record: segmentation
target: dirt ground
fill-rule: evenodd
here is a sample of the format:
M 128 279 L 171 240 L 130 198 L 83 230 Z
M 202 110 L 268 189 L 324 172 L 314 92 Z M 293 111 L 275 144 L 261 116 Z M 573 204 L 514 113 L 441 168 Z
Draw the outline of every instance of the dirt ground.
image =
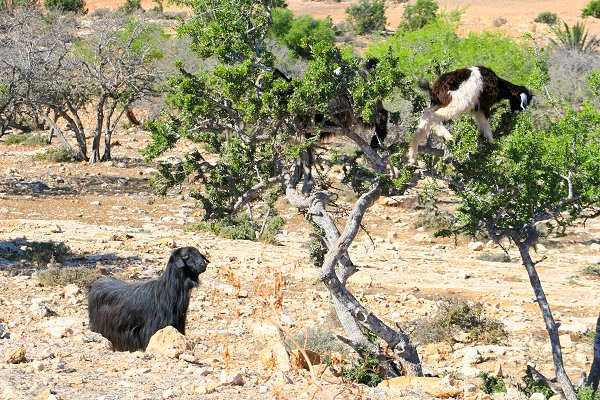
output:
M 114 353 L 87 329 L 87 303 L 84 289 L 74 294 L 61 287 L 41 287 L 35 275 L 39 268 L 24 260 L 0 262 L 0 322 L 7 337 L 0 339 L 1 356 L 21 346 L 26 350 L 26 359 L 20 364 L 0 364 L 0 398 L 27 399 L 39 395 L 44 399 L 151 399 L 174 398 L 195 399 L 382 398 L 430 398 L 418 390 L 403 391 L 351 385 L 331 373 L 320 376 L 319 390 L 304 370 L 276 371 L 258 361 L 258 352 L 281 339 L 271 321 L 277 321 L 292 335 L 311 327 L 341 333 L 332 315 L 327 289 L 318 281 L 319 271 L 309 264 L 306 245 L 310 231 L 302 216 L 283 202 L 278 205 L 287 223 L 277 245 L 221 239 L 210 234 L 185 230 L 200 217 L 191 200 L 184 193 L 172 192 L 166 197 L 154 197 L 147 185 L 155 166 L 143 162 L 138 151 L 150 138 L 142 132 L 127 131 L 116 134 L 115 161 L 96 165 L 81 163 L 55 164 L 31 159 L 45 148 L 0 144 L 0 244 L 24 247 L 32 241 L 63 241 L 72 251 L 64 266 L 85 266 L 129 280 L 152 279 L 160 273 L 173 246 L 196 246 L 212 261 L 198 289 L 194 290 L 188 315 L 187 335 L 195 347 L 190 351 L 193 362 L 145 353 Z M 479 385 L 477 374 L 502 369 L 507 382 L 517 383 L 529 361 L 551 377 L 551 357 L 543 322 L 515 248 L 509 250 L 510 262 L 481 261 L 481 254 L 502 255 L 501 249 L 488 243 L 482 251 L 468 250 L 469 238 L 437 239 L 429 231 L 413 226 L 419 212 L 413 208 L 415 193 L 396 199 L 384 199 L 373 206 L 350 253 L 360 270 L 350 279 L 350 287 L 356 297 L 389 324 L 397 323 L 410 331 L 417 321 L 437 314 L 440 299 L 450 297 L 483 302 L 485 315 L 505 323 L 510 337 L 501 345 L 479 346 L 466 340 L 452 344 L 423 345 L 418 348 L 427 373 L 435 376 L 454 375 L 465 385 Z M 599 262 L 600 219 L 574 226 L 565 237 L 550 237 L 534 258 L 548 257 L 538 268 L 561 330 L 567 369 L 574 379 L 591 365 L 593 349 L 582 333 L 594 329 L 600 297 L 600 280 L 582 273 L 584 267 Z M 241 385 L 222 384 L 224 374 L 236 374 L 244 378 Z M 282 309 L 275 312 L 267 305 L 278 297 L 277 286 L 282 285 Z M 481 354 L 472 365 L 464 357 L 471 348 Z M 48 315 L 39 315 L 38 304 L 42 303 L 52 312 Z M 510 396 L 495 395 L 494 399 L 516 398 L 514 390 Z M 462 398 L 487 398 L 480 392 Z

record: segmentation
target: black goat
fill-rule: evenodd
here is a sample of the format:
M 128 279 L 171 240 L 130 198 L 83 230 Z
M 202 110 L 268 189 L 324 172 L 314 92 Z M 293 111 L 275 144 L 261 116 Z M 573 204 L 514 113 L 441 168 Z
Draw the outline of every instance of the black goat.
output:
M 191 289 L 197 286 L 199 274 L 204 272 L 209 262 L 195 247 L 183 247 L 173 251 L 170 257 L 165 270 L 159 279 L 146 282 L 128 283 L 112 278 L 103 278 L 95 282 L 88 295 L 89 326 L 91 330 L 101 334 L 111 342 L 115 351 L 131 351 L 144 350 L 153 334 L 167 326 L 172 326 L 185 335 L 185 324 Z

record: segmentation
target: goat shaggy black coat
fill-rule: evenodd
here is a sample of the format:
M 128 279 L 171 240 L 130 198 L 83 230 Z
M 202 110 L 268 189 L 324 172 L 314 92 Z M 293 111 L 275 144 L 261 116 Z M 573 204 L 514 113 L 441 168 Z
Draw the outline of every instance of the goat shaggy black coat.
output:
M 88 295 L 89 326 L 92 331 L 99 333 L 111 341 L 114 351 L 131 351 L 144 350 L 153 334 L 167 326 L 172 326 L 185 335 L 186 316 L 192 287 L 197 287 L 199 274 L 205 271 L 209 261 L 194 247 L 183 247 L 173 251 L 170 257 L 165 270 L 159 279 L 146 282 L 128 283 L 112 278 L 102 278 L 95 282 Z

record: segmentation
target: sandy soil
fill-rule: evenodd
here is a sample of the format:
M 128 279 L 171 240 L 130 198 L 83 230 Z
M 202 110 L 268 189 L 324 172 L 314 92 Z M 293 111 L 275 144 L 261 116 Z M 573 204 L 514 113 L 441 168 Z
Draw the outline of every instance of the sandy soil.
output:
M 590 2 L 586 0 L 472 0 L 468 1 L 452 0 L 438 0 L 441 10 L 450 11 L 458 9 L 464 11 L 461 20 L 461 32 L 492 30 L 503 30 L 513 37 L 519 37 L 526 32 L 544 34 L 548 28 L 543 24 L 535 23 L 534 20 L 539 13 L 546 11 L 554 12 L 564 21 L 571 25 L 580 20 L 581 10 Z M 297 14 L 307 13 L 320 18 L 330 16 L 334 22 L 341 21 L 346 18 L 345 9 L 354 2 L 344 1 L 339 2 L 325 1 L 288 0 L 288 7 Z M 388 29 L 392 31 L 396 29 L 401 19 L 404 4 L 398 4 L 391 2 L 387 4 Z M 86 7 L 91 11 L 101 7 L 116 8 L 124 4 L 124 0 L 87 0 Z M 600 36 L 600 19 L 587 18 L 587 26 L 592 33 Z M 142 7 L 147 10 L 155 7 L 156 3 L 150 0 L 142 0 Z M 498 26 L 499 17 L 505 19 L 505 23 Z M 178 9 L 174 6 L 169 6 L 165 9 Z

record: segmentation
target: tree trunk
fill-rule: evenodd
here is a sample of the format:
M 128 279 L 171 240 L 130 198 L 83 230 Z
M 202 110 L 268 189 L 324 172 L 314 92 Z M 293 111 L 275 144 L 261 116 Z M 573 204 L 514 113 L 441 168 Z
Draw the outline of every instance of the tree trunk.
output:
M 113 130 L 113 125 L 116 124 L 111 121 L 115 108 L 113 104 L 107 111 L 105 121 L 104 148 L 104 152 L 102 156 L 101 161 L 107 161 L 111 160 L 111 138 Z
M 386 325 L 363 306 L 358 301 L 348 290 L 338 277 L 338 273 L 343 275 L 342 270 L 335 270 L 338 263 L 346 257 L 348 248 L 354 239 L 360 227 L 360 223 L 366 211 L 380 195 L 379 185 L 374 185 L 371 189 L 361 196 L 357 202 L 341 236 L 331 243 L 321 270 L 321 279 L 327 287 L 335 301 L 339 302 L 339 307 L 343 307 L 355 322 L 365 327 L 386 342 L 388 346 L 402 362 L 402 367 L 407 375 L 422 375 L 421 363 L 415 348 L 410 342 L 408 335 L 400 330 L 396 331 Z M 324 192 L 316 192 L 306 202 L 309 206 L 308 212 L 316 223 L 321 222 L 320 226 L 327 232 L 327 237 L 335 237 L 337 233 L 331 232 L 331 225 L 335 226 L 325 209 L 328 199 L 328 194 Z M 389 368 L 390 361 L 387 366 L 383 365 L 388 376 L 397 375 L 394 370 L 398 368 Z M 288 200 L 293 197 L 292 191 L 296 192 L 294 188 L 287 187 Z M 329 219 L 330 223 L 324 224 L 322 219 Z
M 519 249 L 522 260 L 528 274 L 530 282 L 535 294 L 537 302 L 541 310 L 543 317 L 549 336 L 554 364 L 557 380 L 563 392 L 564 397 L 568 400 L 577 400 L 577 396 L 574 389 L 573 385 L 565 371 L 563 362 L 562 353 L 557 325 L 554 320 L 552 313 L 535 267 L 535 263 L 532 260 L 529 252 L 530 246 L 529 240 L 524 242 L 517 238 L 513 238 Z
M 63 109 L 55 109 L 55 111 L 69 123 L 75 135 L 78 146 L 77 159 L 80 161 L 88 161 L 87 153 L 87 149 L 85 137 L 85 132 L 82 124 L 77 114 L 75 109 L 70 105 L 68 104 L 69 110 L 72 114 L 72 116 Z M 59 132 L 57 130 L 57 136 L 60 140 Z
M 44 120 L 50 127 L 50 132 L 48 142 L 50 143 L 51 136 L 54 131 L 55 134 L 62 146 L 72 151 L 73 149 L 69 142 L 66 139 L 62 131 L 56 123 L 57 118 L 51 118 L 46 114 L 41 112 L 41 110 L 38 110 L 40 114 Z
M 593 361 L 586 384 L 587 386 L 591 386 L 594 392 L 598 391 L 598 387 L 600 379 L 600 313 L 597 320 L 594 342 L 594 354 Z
M 92 144 L 92 153 L 90 163 L 101 162 L 100 153 L 100 141 L 103 127 L 104 117 L 104 105 L 106 101 L 106 96 L 102 96 L 99 101 L 97 107 L 97 121 L 93 139 Z
M 125 110 L 125 114 L 128 120 L 132 125 L 137 126 L 141 125 L 140 121 L 137 119 L 131 107 L 127 107 Z

